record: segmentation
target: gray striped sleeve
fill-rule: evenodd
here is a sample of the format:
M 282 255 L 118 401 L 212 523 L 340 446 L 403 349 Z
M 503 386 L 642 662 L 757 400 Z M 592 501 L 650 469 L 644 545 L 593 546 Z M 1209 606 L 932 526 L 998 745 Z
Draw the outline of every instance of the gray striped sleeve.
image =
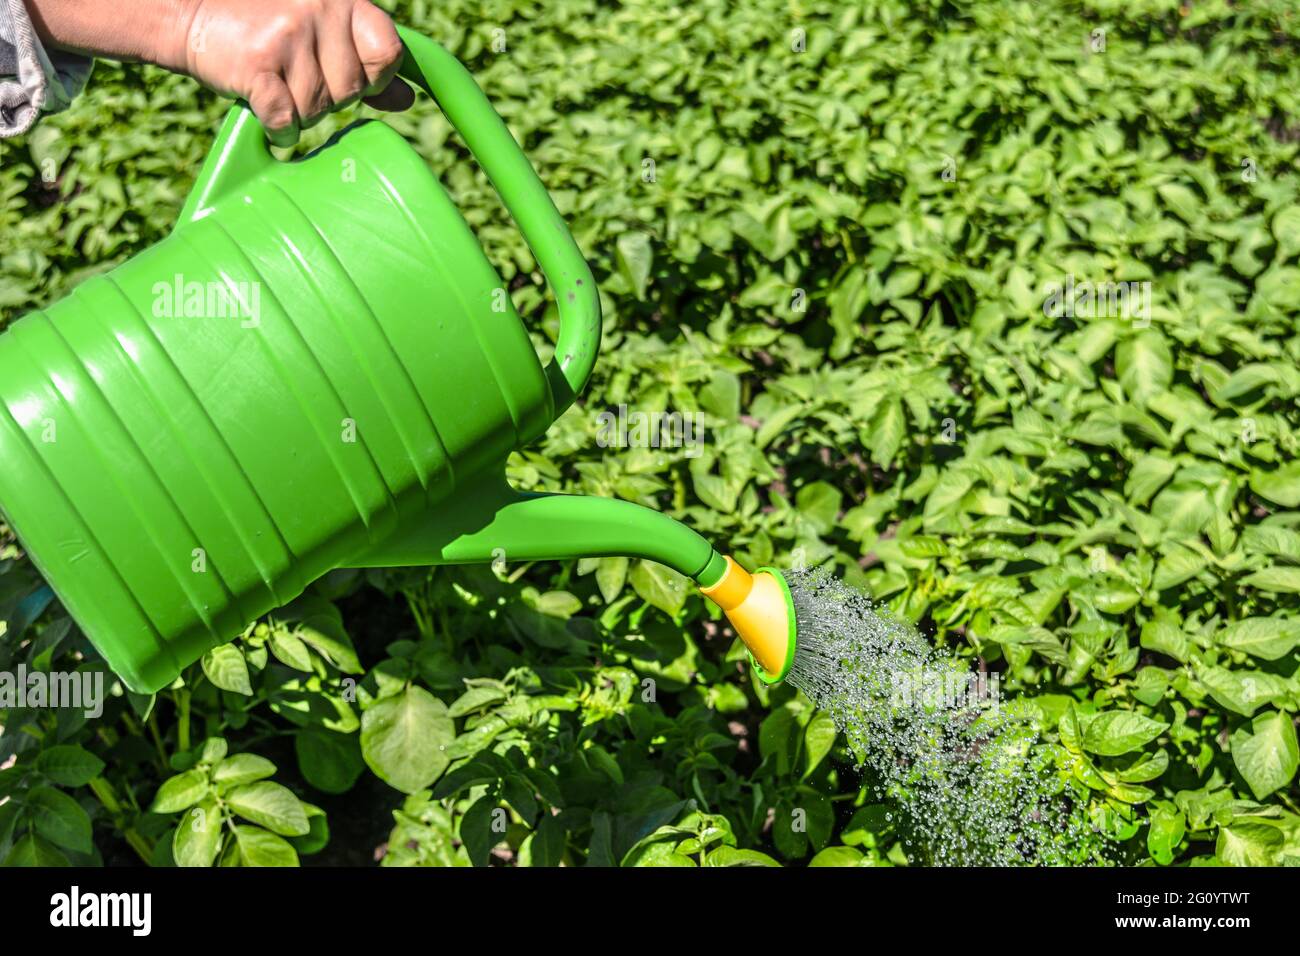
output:
M 0 0 L 0 138 L 21 135 L 29 130 L 41 112 L 53 112 L 66 108 L 85 85 L 93 63 L 91 59 L 55 50 L 46 52 L 36 34 L 22 0 Z

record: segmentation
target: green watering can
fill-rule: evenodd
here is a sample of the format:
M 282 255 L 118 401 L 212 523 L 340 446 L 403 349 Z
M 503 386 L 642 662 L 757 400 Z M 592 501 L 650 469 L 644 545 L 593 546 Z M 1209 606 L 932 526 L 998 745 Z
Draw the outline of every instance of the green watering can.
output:
M 683 524 L 630 502 L 578 496 L 519 494 L 503 478 L 507 455 L 541 436 L 584 386 L 598 353 L 600 300 L 588 266 L 531 165 L 464 66 L 434 41 L 399 27 L 407 51 L 400 74 L 433 96 L 490 178 L 530 246 L 557 300 L 560 328 L 553 361 L 543 368 L 497 273 L 440 183 L 402 137 L 380 121 L 356 123 L 304 159 L 281 163 L 269 153 L 264 129 L 243 103 L 231 108 L 171 235 L 111 271 L 87 280 L 61 302 L 18 319 L 0 338 L 0 511 L 66 608 L 121 679 L 136 692 L 158 691 L 212 647 L 235 638 L 249 621 L 287 603 L 332 569 L 625 555 L 657 561 L 693 578 L 738 626 L 766 680 L 781 678 L 794 654 L 793 610 L 784 580 L 774 571 L 750 575 Z

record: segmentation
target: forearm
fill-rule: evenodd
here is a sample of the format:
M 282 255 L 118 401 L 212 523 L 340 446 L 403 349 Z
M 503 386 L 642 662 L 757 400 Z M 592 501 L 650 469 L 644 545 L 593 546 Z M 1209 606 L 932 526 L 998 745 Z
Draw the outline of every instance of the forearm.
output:
M 34 27 L 44 45 L 71 52 L 124 60 L 143 60 L 178 70 L 185 67 L 185 38 L 196 7 L 194 0 L 24 0 Z
M 293 145 L 299 133 L 336 107 L 361 99 L 380 109 L 402 109 L 411 102 L 411 89 L 393 80 L 405 52 L 389 16 L 367 0 L 24 0 L 41 42 L 48 47 L 80 54 L 150 62 L 172 71 L 185 73 L 224 95 L 246 100 L 279 146 Z

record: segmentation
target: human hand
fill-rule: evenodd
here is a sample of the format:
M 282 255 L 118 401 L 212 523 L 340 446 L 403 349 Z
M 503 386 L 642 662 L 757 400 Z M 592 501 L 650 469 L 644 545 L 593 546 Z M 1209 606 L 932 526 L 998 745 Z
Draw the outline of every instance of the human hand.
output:
M 163 36 L 154 60 L 160 65 L 190 75 L 219 92 L 245 99 L 266 128 L 273 144 L 286 147 L 297 142 L 300 131 L 313 125 L 329 112 L 360 99 L 377 109 L 404 110 L 413 100 L 412 90 L 395 76 L 405 51 L 389 15 L 365 0 L 184 0 L 170 35 Z

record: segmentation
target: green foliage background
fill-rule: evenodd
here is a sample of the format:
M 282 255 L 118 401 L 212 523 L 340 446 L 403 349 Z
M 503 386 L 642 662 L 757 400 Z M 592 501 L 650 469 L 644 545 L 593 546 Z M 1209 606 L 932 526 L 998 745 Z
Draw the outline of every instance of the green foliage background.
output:
M 829 563 L 961 655 L 981 658 L 1038 720 L 1050 755 L 1127 863 L 1300 863 L 1296 730 L 1300 655 L 1300 368 L 1300 15 L 1288 0 L 961 2 L 702 0 L 687 5 L 438 1 L 397 9 L 468 62 L 542 174 L 599 276 L 607 320 L 603 355 L 585 399 L 510 466 L 518 485 L 618 496 L 667 510 L 754 564 Z M 2 712 L 0 855 L 7 862 L 295 863 L 301 855 L 356 863 L 389 834 L 383 864 L 883 864 L 908 862 L 892 823 L 868 797 L 830 723 L 787 689 L 753 683 L 733 639 L 683 581 L 657 567 L 613 559 L 579 564 L 333 575 L 302 600 L 211 655 L 155 700 L 117 693 L 100 721 L 48 710 Z M 75 108 L 0 149 L 0 309 L 12 319 L 164 236 L 227 104 L 154 68 L 103 64 Z M 425 102 L 392 121 L 442 175 L 537 329 L 554 330 L 528 251 L 437 110 Z M 101 666 L 8 537 L 0 546 L 0 669 Z M 600 449 L 595 415 L 618 403 L 707 415 L 705 452 Z M 1151 322 L 1047 317 L 1043 288 L 1065 278 L 1152 282 Z M 345 118 L 312 131 L 316 144 Z

